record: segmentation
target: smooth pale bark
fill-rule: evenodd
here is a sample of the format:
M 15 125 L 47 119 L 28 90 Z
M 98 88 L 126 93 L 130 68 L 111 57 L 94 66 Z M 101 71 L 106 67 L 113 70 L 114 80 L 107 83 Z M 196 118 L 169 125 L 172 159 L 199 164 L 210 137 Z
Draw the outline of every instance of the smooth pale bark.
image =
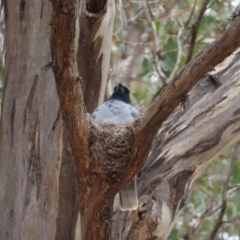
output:
M 5 49 L 6 53 L 4 76 L 3 99 L 0 139 L 0 187 L 1 191 L 0 204 L 0 239 L 73 239 L 77 217 L 78 207 L 78 194 L 76 190 L 76 181 L 74 168 L 70 150 L 65 136 L 62 141 L 63 131 L 61 117 L 53 132 L 52 129 L 59 112 L 59 103 L 52 71 L 41 68 L 51 62 L 50 45 L 51 2 L 47 1 L 32 2 L 24 1 L 8 0 L 5 5 L 6 21 Z
M 59 105 L 52 72 L 41 69 L 51 60 L 49 37 L 49 29 L 51 6 L 50 1 L 24 1 L 8 0 L 5 7 L 6 17 L 6 34 L 5 44 L 6 54 L 4 75 L 3 100 L 0 139 L 0 186 L 1 191 L 0 204 L 0 239 L 34 239 L 55 239 L 58 199 L 58 183 L 61 154 L 61 128 L 57 127 L 54 133 L 52 141 L 48 138 L 58 112 Z

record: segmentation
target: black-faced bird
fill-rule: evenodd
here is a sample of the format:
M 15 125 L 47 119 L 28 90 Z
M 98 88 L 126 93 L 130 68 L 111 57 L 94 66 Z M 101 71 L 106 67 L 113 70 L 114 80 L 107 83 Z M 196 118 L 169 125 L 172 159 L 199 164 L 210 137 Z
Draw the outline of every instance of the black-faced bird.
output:
M 101 105 L 96 109 L 94 111 L 91 117 L 97 121 L 106 124 L 127 124 L 133 122 L 140 116 L 140 112 L 135 108 L 131 106 L 130 97 L 130 91 L 128 87 L 120 83 L 114 87 L 114 91 L 109 100 Z M 120 200 L 120 209 L 124 211 L 129 210 L 133 210 L 137 209 L 138 205 L 137 189 L 136 184 L 136 175 L 133 180 L 123 189 L 119 192 Z

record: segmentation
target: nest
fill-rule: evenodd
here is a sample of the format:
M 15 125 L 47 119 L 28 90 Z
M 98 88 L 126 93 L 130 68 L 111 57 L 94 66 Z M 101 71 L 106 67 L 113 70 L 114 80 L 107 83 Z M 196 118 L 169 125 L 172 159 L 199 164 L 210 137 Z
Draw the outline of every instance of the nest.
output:
M 132 154 L 131 154 L 134 136 L 131 125 L 118 125 L 102 124 L 90 118 L 90 134 L 91 152 L 92 156 L 91 159 L 91 163 L 93 171 L 98 173 L 105 174 L 108 179 L 112 182 L 117 179 L 118 175 L 122 175 L 121 173 L 125 171 L 130 161 L 132 161 Z

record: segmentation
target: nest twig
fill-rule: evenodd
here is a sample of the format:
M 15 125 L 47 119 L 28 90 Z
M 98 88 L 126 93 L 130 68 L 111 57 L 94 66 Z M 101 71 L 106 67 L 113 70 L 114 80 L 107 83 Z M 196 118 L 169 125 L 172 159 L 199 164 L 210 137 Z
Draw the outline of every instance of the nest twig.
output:
M 132 161 L 131 149 L 134 138 L 132 129 L 130 125 L 117 125 L 103 124 L 99 123 L 92 119 L 90 119 L 90 136 L 91 152 L 92 156 L 91 161 L 93 171 L 107 175 L 106 177 L 112 182 L 112 181 L 116 180 L 118 175 L 125 171 L 129 162 Z

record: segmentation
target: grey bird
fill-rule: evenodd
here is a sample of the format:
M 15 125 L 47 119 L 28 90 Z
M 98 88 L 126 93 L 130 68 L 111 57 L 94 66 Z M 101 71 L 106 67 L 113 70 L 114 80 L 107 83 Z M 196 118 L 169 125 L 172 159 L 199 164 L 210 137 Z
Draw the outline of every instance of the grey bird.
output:
M 94 110 L 93 114 L 90 116 L 94 119 L 99 122 L 107 124 L 127 124 L 133 122 L 140 116 L 140 112 L 135 108 L 131 106 L 130 97 L 130 91 L 128 87 L 120 83 L 114 87 L 114 91 L 109 100 Z M 133 180 L 124 188 L 119 192 L 120 200 L 120 206 L 119 206 L 122 211 L 133 210 L 137 209 L 138 205 L 138 200 L 136 182 L 136 175 Z

